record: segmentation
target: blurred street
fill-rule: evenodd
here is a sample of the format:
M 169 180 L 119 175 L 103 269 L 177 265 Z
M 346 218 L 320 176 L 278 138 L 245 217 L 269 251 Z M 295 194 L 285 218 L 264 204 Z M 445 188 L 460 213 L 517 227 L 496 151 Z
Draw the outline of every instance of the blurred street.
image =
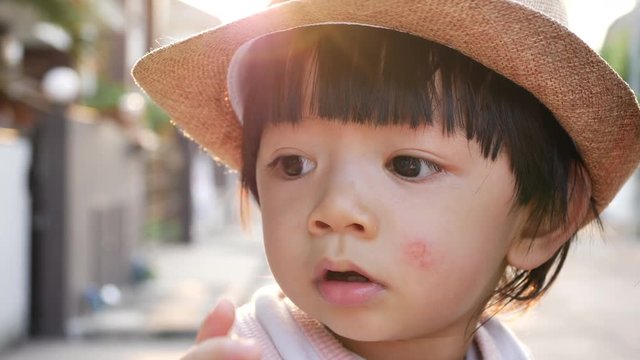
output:
M 235 226 L 218 231 L 212 236 L 189 245 L 162 245 L 146 249 L 154 275 L 153 279 L 139 287 L 123 291 L 123 302 L 119 305 L 73 321 L 73 335 L 69 340 L 55 341 L 30 341 L 0 356 L 5 359 L 175 359 L 189 347 L 203 318 L 220 297 L 226 297 L 238 304 L 244 303 L 256 288 L 271 281 L 261 245 L 255 236 Z

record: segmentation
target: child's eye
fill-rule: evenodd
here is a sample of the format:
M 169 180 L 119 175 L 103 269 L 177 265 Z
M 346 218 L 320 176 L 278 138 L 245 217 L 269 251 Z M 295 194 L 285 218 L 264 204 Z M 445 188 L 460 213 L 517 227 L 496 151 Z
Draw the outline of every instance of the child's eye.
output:
M 402 155 L 392 158 L 387 166 L 388 170 L 404 178 L 417 179 L 426 177 L 442 171 L 442 169 L 437 165 L 427 160 L 411 156 Z
M 285 156 L 281 156 L 277 158 L 269 164 L 269 167 L 275 168 L 279 171 L 286 177 L 290 178 L 294 178 L 302 176 L 315 169 L 316 165 L 313 161 L 298 155 L 287 155 Z

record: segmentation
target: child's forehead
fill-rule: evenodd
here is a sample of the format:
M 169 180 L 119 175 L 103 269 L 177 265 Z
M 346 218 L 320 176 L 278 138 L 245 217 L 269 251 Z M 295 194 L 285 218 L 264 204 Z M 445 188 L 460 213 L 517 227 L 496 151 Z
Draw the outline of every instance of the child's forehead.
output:
M 437 44 L 405 34 L 383 29 L 347 26 L 319 26 L 303 28 L 271 34 L 248 42 L 238 50 L 231 61 L 228 73 L 228 92 L 231 105 L 242 122 L 245 108 L 255 103 L 256 93 L 266 94 L 263 106 L 273 109 L 281 109 L 293 103 L 302 111 L 326 116 L 316 111 L 318 107 L 343 107 L 353 112 L 356 107 L 361 112 L 384 112 L 377 118 L 394 117 L 408 110 L 429 114 L 436 103 L 440 103 L 442 81 L 439 58 L 453 51 Z M 362 113 L 354 116 L 362 119 Z M 343 113 L 340 118 L 348 118 Z
M 380 133 L 388 133 L 392 132 L 401 133 L 412 136 L 422 136 L 433 133 L 442 133 L 442 135 L 446 135 L 442 128 L 444 123 L 441 117 L 434 114 L 431 122 L 424 122 L 414 126 L 407 122 L 400 121 L 397 123 L 383 123 L 379 122 L 375 119 L 360 119 L 348 117 L 334 117 L 332 118 L 319 116 L 315 114 L 307 113 L 295 121 L 289 121 L 282 119 L 279 121 L 272 121 L 265 124 L 264 129 L 277 132 L 282 131 L 292 132 L 292 133 L 313 131 L 318 128 L 339 131 L 347 129 L 359 132 Z
M 467 138 L 462 130 L 458 129 L 452 132 L 445 131 L 442 119 L 434 119 L 434 123 L 424 123 L 414 127 L 406 123 L 392 124 L 378 124 L 373 121 L 363 123 L 350 119 L 323 118 L 311 115 L 303 117 L 299 122 L 273 122 L 266 125 L 263 132 L 262 137 L 268 136 L 275 139 L 297 140 L 303 142 L 324 137 L 328 140 L 338 140 L 342 137 L 356 135 L 361 138 L 373 141 L 384 141 L 388 140 L 399 145 L 418 142 L 425 142 L 439 144 L 447 143 L 453 141 L 466 144 L 471 141 L 476 141 Z

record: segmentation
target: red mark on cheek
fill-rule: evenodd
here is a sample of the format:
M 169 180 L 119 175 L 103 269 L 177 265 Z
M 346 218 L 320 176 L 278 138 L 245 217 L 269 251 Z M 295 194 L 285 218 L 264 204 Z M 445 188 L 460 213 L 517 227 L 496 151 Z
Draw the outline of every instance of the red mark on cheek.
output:
M 409 262 L 422 269 L 428 269 L 432 264 L 432 259 L 431 252 L 425 240 L 411 240 L 404 244 L 403 251 L 404 255 Z

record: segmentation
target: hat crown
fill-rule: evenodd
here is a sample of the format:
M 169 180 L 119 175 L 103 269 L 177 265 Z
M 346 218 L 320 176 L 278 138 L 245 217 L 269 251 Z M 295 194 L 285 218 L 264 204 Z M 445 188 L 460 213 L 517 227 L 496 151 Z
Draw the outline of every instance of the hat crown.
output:
M 560 0 L 508 0 L 508 1 L 522 5 L 534 10 L 551 18 L 555 21 L 568 28 L 568 20 L 566 10 L 564 3 Z

